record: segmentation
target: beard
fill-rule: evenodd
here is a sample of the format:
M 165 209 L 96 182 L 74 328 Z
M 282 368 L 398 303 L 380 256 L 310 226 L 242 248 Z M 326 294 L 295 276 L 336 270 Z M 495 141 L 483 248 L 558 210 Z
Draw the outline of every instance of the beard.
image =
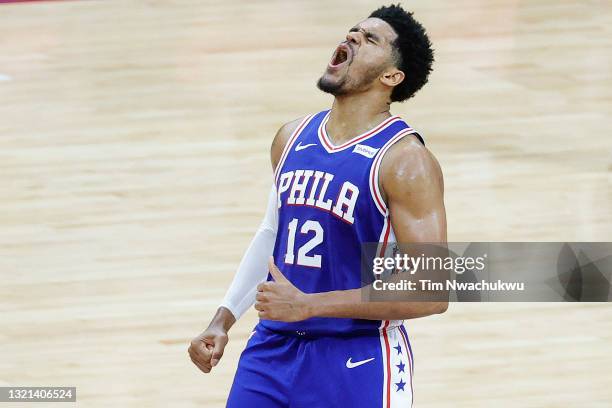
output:
M 343 89 L 347 81 L 347 77 L 345 77 L 341 80 L 336 82 L 331 81 L 327 79 L 325 74 L 321 76 L 317 82 L 318 89 L 326 93 L 336 96 L 346 93 Z
M 331 80 L 325 72 L 316 83 L 319 90 L 334 96 L 339 96 L 353 93 L 357 93 L 368 89 L 374 80 L 380 76 L 386 67 L 381 67 L 378 69 L 371 69 L 366 71 L 365 75 L 358 79 L 351 77 L 348 72 L 339 80 L 335 81 Z

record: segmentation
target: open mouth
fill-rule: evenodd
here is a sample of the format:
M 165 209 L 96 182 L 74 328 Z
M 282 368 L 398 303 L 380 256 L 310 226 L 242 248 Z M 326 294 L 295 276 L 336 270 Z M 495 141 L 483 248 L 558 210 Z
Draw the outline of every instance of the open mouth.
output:
M 349 52 L 350 52 L 347 46 L 345 45 L 340 45 L 336 50 L 329 64 L 332 67 L 337 67 L 343 64 L 348 61 L 349 57 Z

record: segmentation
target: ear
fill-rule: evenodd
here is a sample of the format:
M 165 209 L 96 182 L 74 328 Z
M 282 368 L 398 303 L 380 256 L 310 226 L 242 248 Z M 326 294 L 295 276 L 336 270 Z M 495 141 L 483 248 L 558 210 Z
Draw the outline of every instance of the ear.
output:
M 405 74 L 401 71 L 395 68 L 393 68 L 384 72 L 380 78 L 381 82 L 385 85 L 390 87 L 394 87 L 400 84 L 405 78 Z

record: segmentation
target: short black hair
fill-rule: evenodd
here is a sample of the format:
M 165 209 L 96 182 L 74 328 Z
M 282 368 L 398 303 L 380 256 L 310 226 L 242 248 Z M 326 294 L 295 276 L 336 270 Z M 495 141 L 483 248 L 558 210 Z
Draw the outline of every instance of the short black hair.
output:
M 371 13 L 370 18 L 378 18 L 389 24 L 397 34 L 397 38 L 392 44 L 395 53 L 394 57 L 397 68 L 406 73 L 403 81 L 392 90 L 391 97 L 392 102 L 401 102 L 410 98 L 427 83 L 434 59 L 432 45 L 424 28 L 419 22 L 414 19 L 413 13 L 405 11 L 399 4 L 398 5 L 383 6 Z

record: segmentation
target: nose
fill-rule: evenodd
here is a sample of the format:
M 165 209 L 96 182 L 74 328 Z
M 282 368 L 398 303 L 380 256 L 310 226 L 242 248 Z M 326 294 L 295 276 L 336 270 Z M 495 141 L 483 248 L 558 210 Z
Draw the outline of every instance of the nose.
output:
M 361 40 L 361 33 L 356 31 L 352 31 L 354 32 L 349 32 L 346 37 L 347 42 L 357 45 L 359 45 Z

